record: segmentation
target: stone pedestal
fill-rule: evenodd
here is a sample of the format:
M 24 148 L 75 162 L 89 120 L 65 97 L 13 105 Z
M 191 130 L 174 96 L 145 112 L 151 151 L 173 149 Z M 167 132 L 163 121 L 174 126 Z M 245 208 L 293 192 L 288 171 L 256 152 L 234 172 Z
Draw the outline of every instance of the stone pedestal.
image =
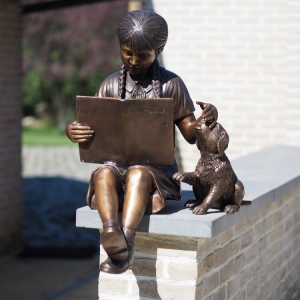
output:
M 100 272 L 99 283 L 99 299 L 116 299 L 117 296 L 120 299 L 143 299 L 142 297 L 154 299 L 173 299 L 174 295 L 180 299 L 193 299 L 196 290 L 198 274 L 197 265 L 197 239 L 140 233 L 136 235 L 136 245 L 135 260 L 132 270 L 129 270 L 120 276 L 113 275 Z M 101 246 L 100 255 L 100 262 L 107 258 L 105 252 Z

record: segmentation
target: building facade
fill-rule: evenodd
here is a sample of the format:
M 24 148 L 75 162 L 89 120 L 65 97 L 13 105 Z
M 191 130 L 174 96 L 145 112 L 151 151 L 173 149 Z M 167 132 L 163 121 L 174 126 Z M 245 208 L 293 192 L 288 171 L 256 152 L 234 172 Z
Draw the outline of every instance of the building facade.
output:
M 184 81 L 194 101 L 198 100 L 214 104 L 219 110 L 219 121 L 229 133 L 230 139 L 229 147 L 226 152 L 230 159 L 245 155 L 276 144 L 296 145 L 300 144 L 300 38 L 300 2 L 293 0 L 248 0 L 244 1 L 232 0 L 176 0 L 171 2 L 167 0 L 155 0 L 151 1 L 143 1 L 143 6 L 154 10 L 165 18 L 169 26 L 169 38 L 163 54 L 163 60 L 166 68 L 178 74 Z M 183 169 L 187 171 L 193 170 L 199 157 L 199 153 L 195 145 L 188 145 L 178 133 L 178 145 L 181 154 Z M 199 116 L 201 112 L 199 107 L 194 115 Z

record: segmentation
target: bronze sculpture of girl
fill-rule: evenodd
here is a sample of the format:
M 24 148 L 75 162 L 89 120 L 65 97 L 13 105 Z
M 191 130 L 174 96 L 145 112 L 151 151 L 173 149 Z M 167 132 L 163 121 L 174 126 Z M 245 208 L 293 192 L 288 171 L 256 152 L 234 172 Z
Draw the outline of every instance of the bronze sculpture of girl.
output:
M 99 166 L 92 174 L 87 197 L 88 204 L 93 208 L 97 208 L 103 224 L 103 232 L 101 236 L 101 242 L 109 258 L 100 265 L 100 271 L 117 274 L 125 271 L 131 267 L 134 259 L 134 242 L 135 232 L 145 212 L 148 202 L 152 202 L 153 212 L 157 212 L 164 207 L 166 199 L 179 200 L 181 195 L 180 184 L 171 177 L 178 171 L 176 161 L 171 165 L 149 165 L 119 166 L 112 162 L 108 162 Z M 194 105 L 182 80 L 175 74 L 159 66 L 157 58 L 163 50 L 168 38 L 168 27 L 166 22 L 160 15 L 148 11 L 138 10 L 127 13 L 121 20 L 118 26 L 118 35 L 120 43 L 120 53 L 123 64 L 120 71 L 107 77 L 101 85 L 96 96 L 128 99 L 133 98 L 174 98 L 174 125 L 177 125 L 184 138 L 190 143 L 195 143 L 195 127 L 198 121 L 194 115 Z M 93 136 L 92 128 L 74 122 L 66 126 L 66 134 L 72 142 L 86 142 Z M 211 122 L 213 127 L 217 119 L 217 110 L 212 104 L 197 102 L 203 109 L 201 118 Z M 123 210 L 121 227 L 118 221 L 118 210 Z

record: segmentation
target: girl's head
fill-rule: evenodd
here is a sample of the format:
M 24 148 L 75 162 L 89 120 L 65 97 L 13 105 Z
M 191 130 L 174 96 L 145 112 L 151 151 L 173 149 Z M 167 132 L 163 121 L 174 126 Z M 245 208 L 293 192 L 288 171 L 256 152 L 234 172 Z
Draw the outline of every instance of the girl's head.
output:
M 117 29 L 120 45 L 125 45 L 131 49 L 140 50 L 154 50 L 158 54 L 162 51 L 167 41 L 168 35 L 168 27 L 166 22 L 164 18 L 157 14 L 153 12 L 142 10 L 136 10 L 128 13 L 122 18 L 119 24 Z
M 128 70 L 131 75 L 136 75 L 143 77 L 150 70 L 152 70 L 152 79 L 153 93 L 155 98 L 160 98 L 162 95 L 162 88 L 160 80 L 160 69 L 157 57 L 163 50 L 168 38 L 168 27 L 166 21 L 159 15 L 153 12 L 141 10 L 128 12 L 121 20 L 117 29 L 120 45 L 121 56 L 123 63 L 120 71 L 118 87 L 118 94 L 120 98 L 125 98 L 126 75 Z

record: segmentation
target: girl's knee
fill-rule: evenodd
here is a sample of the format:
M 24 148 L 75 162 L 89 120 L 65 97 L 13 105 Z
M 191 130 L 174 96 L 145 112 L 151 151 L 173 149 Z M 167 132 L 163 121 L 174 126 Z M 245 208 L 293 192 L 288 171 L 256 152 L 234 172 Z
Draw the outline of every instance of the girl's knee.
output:
M 152 184 L 153 181 L 151 173 L 146 169 L 144 168 L 140 168 L 136 167 L 134 168 L 130 168 L 127 173 L 126 180 L 127 178 L 127 183 L 134 182 L 132 183 L 137 183 L 139 182 L 144 183 L 148 182 L 146 183 Z
M 93 179 L 94 183 L 103 181 L 107 182 L 108 181 L 115 180 L 116 178 L 116 171 L 110 167 L 107 167 L 105 166 L 97 170 L 94 174 Z

